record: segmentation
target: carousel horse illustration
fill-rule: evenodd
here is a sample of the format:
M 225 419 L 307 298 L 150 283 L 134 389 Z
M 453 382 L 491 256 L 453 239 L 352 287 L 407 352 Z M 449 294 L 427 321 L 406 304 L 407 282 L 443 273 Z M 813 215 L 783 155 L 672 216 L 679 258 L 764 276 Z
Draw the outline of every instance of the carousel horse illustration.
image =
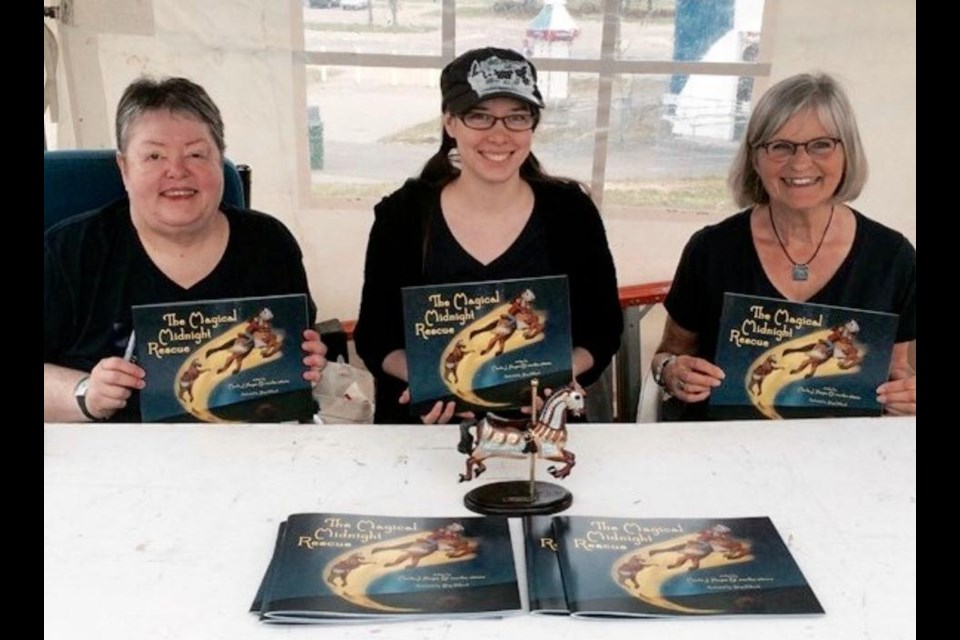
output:
M 496 356 L 503 353 L 506 342 L 518 329 L 526 340 L 530 340 L 543 332 L 544 328 L 542 317 L 534 310 L 532 302 L 537 298 L 531 289 L 526 289 L 511 301 L 509 309 L 496 320 L 469 333 L 471 339 L 480 333 L 494 332 L 486 347 L 480 352 L 483 356 L 495 347 L 499 347 Z
M 783 368 L 778 366 L 774 355 L 769 355 L 762 363 L 753 368 L 750 375 L 750 382 L 747 388 L 757 396 L 762 395 L 762 385 L 765 378 L 775 370 L 779 370 Z
M 444 363 L 444 379 L 449 381 L 452 375 L 452 382 L 455 384 L 459 383 L 457 370 L 461 361 L 465 355 L 473 351 L 468 350 L 462 340 L 457 340 L 455 346 L 445 358 Z
M 732 538 L 731 531 L 726 525 L 718 524 L 708 530 L 710 532 L 709 541 L 714 552 L 722 554 L 726 559 L 730 560 L 742 558 L 748 555 L 751 551 L 749 544 L 743 541 Z
M 383 566 L 388 567 L 397 566 L 410 559 L 410 563 L 406 568 L 417 567 L 422 559 L 436 552 L 445 552 L 447 558 L 458 558 L 474 553 L 477 549 L 477 543 L 463 536 L 464 526 L 458 523 L 451 523 L 411 542 L 388 546 L 374 548 L 371 553 L 375 554 L 386 551 L 401 550 L 405 551 L 397 558 Z
M 543 332 L 544 328 L 542 318 L 532 308 L 519 311 L 516 316 L 517 322 L 517 329 L 522 332 L 523 337 L 528 340 L 533 338 Z
M 845 370 L 852 368 L 862 362 L 863 357 L 853 340 L 860 330 L 857 321 L 852 319 L 845 323 L 833 327 L 827 337 L 820 339 L 813 343 L 801 347 L 786 349 L 782 352 L 784 356 L 793 353 L 807 353 L 806 358 L 801 364 L 790 371 L 791 374 L 800 373 L 809 366 L 810 370 L 804 377 L 809 378 L 815 375 L 817 368 L 832 358 L 836 358 L 838 362 L 838 368 Z
M 566 420 L 568 411 L 578 415 L 584 408 L 584 394 L 568 386 L 558 390 L 547 399 L 534 426 L 527 419 L 511 420 L 488 414 L 478 422 L 461 423 L 461 438 L 457 450 L 468 455 L 465 465 L 465 473 L 460 474 L 460 482 L 468 481 L 481 474 L 487 469 L 482 460 L 492 457 L 524 458 L 530 452 L 543 459 L 558 462 L 563 466 L 550 466 L 547 471 L 555 478 L 566 478 L 575 464 L 575 454 L 565 449 L 567 438 Z M 470 427 L 475 427 L 476 437 L 470 433 Z
M 333 565 L 327 578 L 327 582 L 331 585 L 336 586 L 335 580 L 339 578 L 341 582 L 341 587 L 347 587 L 347 576 L 354 570 L 363 565 L 375 564 L 374 562 L 364 561 L 363 553 L 355 552 L 345 559 Z
M 193 403 L 194 399 L 192 390 L 194 382 L 201 376 L 199 375 L 210 370 L 202 368 L 199 359 L 194 359 L 188 368 L 180 377 L 178 383 L 178 396 L 180 400 Z M 189 401 L 184 397 L 189 395 Z
M 272 326 L 273 314 L 269 308 L 264 308 L 249 320 L 245 328 L 239 335 L 219 346 L 209 349 L 206 353 L 207 358 L 219 351 L 229 350 L 230 354 L 225 363 L 217 370 L 218 374 L 227 370 L 231 365 L 235 364 L 234 374 L 239 373 L 245 358 L 255 349 L 260 349 L 262 358 L 268 358 L 280 351 L 282 340 Z
M 691 565 L 688 570 L 691 571 L 699 569 L 701 561 L 712 553 L 721 553 L 726 559 L 731 560 L 742 558 L 750 554 L 750 549 L 747 544 L 731 537 L 731 529 L 721 523 L 711 528 L 700 531 L 696 537 L 674 546 L 651 550 L 649 556 L 666 552 L 679 552 L 679 558 L 666 567 L 670 569 L 679 568 L 689 561 Z

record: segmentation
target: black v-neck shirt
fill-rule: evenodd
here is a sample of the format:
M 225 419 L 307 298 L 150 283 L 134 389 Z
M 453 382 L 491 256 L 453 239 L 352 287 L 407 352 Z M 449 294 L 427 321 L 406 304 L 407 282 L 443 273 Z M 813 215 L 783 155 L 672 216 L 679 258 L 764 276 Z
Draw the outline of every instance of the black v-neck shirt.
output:
M 430 231 L 427 244 L 424 268 L 425 284 L 456 283 L 517 278 L 519 273 L 528 278 L 550 275 L 552 271 L 546 244 L 545 230 L 542 218 L 543 213 L 535 206 L 522 230 L 506 250 L 491 262 L 485 265 L 472 256 L 455 238 L 444 217 L 438 205 L 431 214 Z
M 128 202 L 124 199 L 101 209 L 71 218 L 50 228 L 44 235 L 44 362 L 89 372 L 97 362 L 106 357 L 122 355 L 132 332 L 132 305 L 303 293 L 307 295 L 309 320 L 314 322 L 316 308 L 310 296 L 300 250 L 294 238 L 281 222 L 263 213 L 222 206 L 229 225 L 229 240 L 221 260 L 205 278 L 186 289 L 169 279 L 149 258 L 131 221 Z M 114 421 L 136 422 L 140 420 L 138 399 L 136 393 L 125 409 L 114 416 Z
M 668 295 L 664 303 L 671 317 L 679 326 L 698 335 L 697 356 L 712 362 L 715 356 L 724 293 L 728 292 L 782 299 L 786 298 L 769 280 L 754 246 L 749 209 L 699 231 L 691 237 L 684 250 Z M 872 220 L 855 210 L 856 232 L 850 251 L 835 273 L 820 290 L 806 302 L 892 313 L 899 315 L 896 343 L 916 340 L 916 250 L 903 235 Z M 706 415 L 705 402 L 687 406 L 681 418 L 687 420 L 704 419 Z

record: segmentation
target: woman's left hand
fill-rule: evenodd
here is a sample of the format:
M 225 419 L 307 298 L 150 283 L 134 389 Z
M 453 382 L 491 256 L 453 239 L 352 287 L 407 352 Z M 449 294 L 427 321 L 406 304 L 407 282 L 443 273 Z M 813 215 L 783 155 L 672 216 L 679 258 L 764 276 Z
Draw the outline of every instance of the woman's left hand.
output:
M 884 405 L 884 413 L 891 415 L 916 415 L 916 373 L 908 366 L 894 368 L 890 374 L 890 380 L 877 388 L 877 401 Z
M 308 329 L 303 332 L 304 341 L 302 344 L 302 350 L 307 354 L 303 359 L 303 364 L 309 368 L 303 374 L 303 378 L 314 384 L 318 383 L 322 376 L 322 372 L 327 363 L 326 357 L 327 349 L 321 340 L 318 332 L 312 329 Z
M 469 420 L 475 417 L 473 412 L 467 411 L 455 415 L 456 403 L 452 401 L 445 403 L 442 401 L 437 401 L 433 406 L 428 413 L 421 415 L 421 421 L 425 424 L 445 424 L 450 422 L 455 416 L 463 420 Z M 411 394 L 408 386 L 401 395 L 398 401 L 400 405 L 408 405 L 411 401 Z

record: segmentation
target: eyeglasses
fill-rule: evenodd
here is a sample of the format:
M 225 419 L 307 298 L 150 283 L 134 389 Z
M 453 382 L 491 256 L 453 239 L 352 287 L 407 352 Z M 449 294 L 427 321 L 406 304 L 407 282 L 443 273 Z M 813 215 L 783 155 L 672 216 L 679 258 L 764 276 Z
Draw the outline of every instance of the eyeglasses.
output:
M 772 161 L 784 161 L 792 157 L 800 147 L 805 149 L 807 154 L 813 157 L 822 158 L 829 157 L 842 142 L 839 138 L 827 137 L 820 137 L 801 143 L 784 140 L 774 140 L 756 145 L 755 148 L 763 148 Z
M 459 114 L 458 118 L 469 128 L 477 130 L 488 130 L 493 128 L 499 120 L 508 130 L 518 132 L 527 131 L 533 129 L 536 124 L 538 119 L 534 114 L 527 112 L 514 113 L 501 117 L 494 116 L 488 113 L 477 111 L 470 111 L 463 114 Z

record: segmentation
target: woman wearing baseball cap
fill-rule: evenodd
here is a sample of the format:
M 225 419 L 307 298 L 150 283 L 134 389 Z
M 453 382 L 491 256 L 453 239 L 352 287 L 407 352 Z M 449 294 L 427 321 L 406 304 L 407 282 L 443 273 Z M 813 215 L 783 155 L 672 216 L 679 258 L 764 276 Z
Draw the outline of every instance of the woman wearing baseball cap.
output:
M 599 213 L 580 183 L 547 175 L 530 149 L 544 105 L 533 64 L 515 51 L 487 47 L 466 52 L 444 68 L 441 77 L 443 131 L 440 148 L 418 175 L 377 205 L 368 243 L 361 307 L 355 337 L 358 353 L 377 380 L 375 422 L 380 423 L 410 423 L 410 412 L 406 404 L 407 369 L 401 297 L 402 287 L 558 275 L 569 276 L 574 376 L 584 387 L 598 378 L 619 346 L 622 324 L 614 266 Z M 422 419 L 426 422 L 450 421 L 455 405 L 438 402 Z

